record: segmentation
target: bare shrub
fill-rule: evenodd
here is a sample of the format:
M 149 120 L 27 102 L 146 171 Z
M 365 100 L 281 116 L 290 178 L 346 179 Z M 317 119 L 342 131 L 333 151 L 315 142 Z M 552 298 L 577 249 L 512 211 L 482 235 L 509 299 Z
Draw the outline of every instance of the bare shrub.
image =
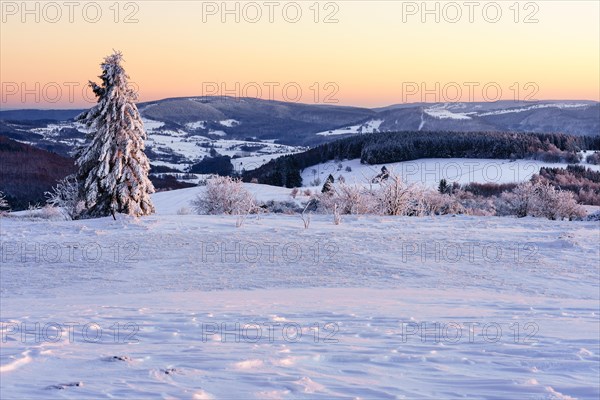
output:
M 311 220 L 311 215 L 309 210 L 308 212 L 310 205 L 311 207 L 311 201 L 309 201 L 305 206 L 305 207 L 301 214 L 301 218 L 303 222 L 304 228 L 307 229 L 309 228 Z
M 296 187 L 292 189 L 290 193 L 290 196 L 295 199 L 299 193 L 300 189 Z

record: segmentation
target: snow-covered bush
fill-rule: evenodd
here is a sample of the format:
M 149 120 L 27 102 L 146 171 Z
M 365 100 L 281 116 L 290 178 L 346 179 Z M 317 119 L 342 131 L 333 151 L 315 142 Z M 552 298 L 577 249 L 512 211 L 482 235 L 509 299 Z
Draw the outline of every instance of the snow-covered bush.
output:
M 331 185 L 330 191 L 315 196 L 318 206 L 318 211 L 326 213 L 339 214 L 352 214 L 356 215 L 365 214 L 409 216 L 418 216 L 457 213 L 464 213 L 465 209 L 454 196 L 441 194 L 436 191 L 417 185 L 406 185 L 399 176 L 391 175 L 386 181 L 382 181 L 374 188 L 367 188 L 357 185 L 352 186 L 342 183 Z
M 534 206 L 535 196 L 535 191 L 532 182 L 526 182 L 519 185 L 509 192 L 503 192 L 497 202 L 496 208 L 499 215 L 514 215 L 520 218 L 524 217 L 530 214 Z
M 390 175 L 385 181 L 381 180 L 381 188 L 377 191 L 376 200 L 377 198 L 379 212 L 384 215 L 409 216 L 422 216 L 428 214 L 427 193 L 427 189 L 418 185 L 408 185 L 402 181 L 400 177 L 396 175 Z
M 344 183 L 340 183 L 337 185 L 332 185 L 329 192 L 318 194 L 315 199 L 318 201 L 319 209 L 322 212 L 332 213 L 336 207 L 338 213 L 345 214 L 351 214 L 355 215 L 364 214 L 373 214 L 378 213 L 376 195 L 371 191 L 356 185 L 352 186 Z
M 578 220 L 583 218 L 586 214 L 585 209 L 577 203 L 573 193 L 571 192 L 554 189 L 551 195 L 547 198 L 546 207 L 543 214 L 546 218 L 553 220 L 560 220 L 564 219 L 573 220 Z
M 255 211 L 256 203 L 251 193 L 246 190 L 241 180 L 225 176 L 226 177 L 215 177 L 208 180 L 204 191 L 195 198 L 192 202 L 192 206 L 196 213 L 201 214 L 220 215 L 218 214 L 239 215 L 246 215 Z
M 450 194 L 446 194 L 433 190 L 427 190 L 424 194 L 425 199 L 426 213 L 428 215 L 464 214 L 467 213 L 467 209 L 463 206 L 456 196 Z
M 75 176 L 74 175 L 70 175 L 59 181 L 52 191 L 45 193 L 47 198 L 47 204 L 60 210 L 60 213 L 67 219 L 75 219 L 83 211 L 84 205 L 83 201 L 79 197 L 79 186 Z
M 515 215 L 518 217 L 530 216 L 547 218 L 553 220 L 558 220 L 567 219 L 571 220 L 581 218 L 585 215 L 585 211 L 575 200 L 573 193 L 557 189 L 552 185 L 543 181 L 530 181 L 518 185 L 512 192 L 503 192 L 497 205 L 498 214 L 503 215 Z

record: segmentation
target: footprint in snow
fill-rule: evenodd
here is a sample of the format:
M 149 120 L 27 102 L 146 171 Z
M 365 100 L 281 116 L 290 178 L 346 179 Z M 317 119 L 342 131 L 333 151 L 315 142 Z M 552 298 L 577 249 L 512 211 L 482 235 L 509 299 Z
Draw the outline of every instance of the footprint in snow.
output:
M 179 372 L 177 369 L 173 368 L 169 368 L 161 370 L 164 374 L 169 375 L 175 374 Z
M 127 356 L 113 356 L 111 357 L 107 357 L 103 359 L 104 361 L 111 362 L 115 362 L 119 361 L 130 362 L 131 360 L 131 358 Z
M 59 384 L 55 385 L 51 385 L 45 388 L 48 390 L 56 389 L 57 390 L 63 390 L 69 387 L 79 387 L 83 386 L 83 383 L 81 382 L 71 382 L 73 383 Z

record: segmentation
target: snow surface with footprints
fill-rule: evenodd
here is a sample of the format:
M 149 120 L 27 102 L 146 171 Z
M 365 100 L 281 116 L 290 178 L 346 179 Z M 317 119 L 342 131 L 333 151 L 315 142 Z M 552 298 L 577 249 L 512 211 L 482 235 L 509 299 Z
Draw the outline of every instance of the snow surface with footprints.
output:
M 314 216 L 308 230 L 297 216 L 251 216 L 241 228 L 235 228 L 235 217 L 176 215 L 176 210 L 198 191 L 194 188 L 154 195 L 159 214 L 137 220 L 125 217 L 80 221 L 30 221 L 25 218 L 1 218 L 2 261 L 0 282 L 2 335 L 0 363 L 2 399 L 43 398 L 117 398 L 210 399 L 271 398 L 440 399 L 467 398 L 506 399 L 597 399 L 600 394 L 599 223 L 489 217 L 452 216 L 419 218 L 364 216 L 345 217 L 341 225 L 333 225 L 331 216 Z M 273 189 L 271 196 L 285 196 Z

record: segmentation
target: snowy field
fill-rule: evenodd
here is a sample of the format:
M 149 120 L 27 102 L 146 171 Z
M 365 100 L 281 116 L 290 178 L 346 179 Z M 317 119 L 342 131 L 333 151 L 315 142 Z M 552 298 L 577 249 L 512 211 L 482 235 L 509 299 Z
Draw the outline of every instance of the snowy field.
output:
M 481 183 L 517 183 L 527 181 L 543 167 L 554 168 L 566 168 L 568 164 L 560 163 L 549 163 L 536 160 L 505 160 L 499 159 L 435 158 L 374 165 L 361 164 L 359 159 L 339 161 L 331 161 L 306 168 L 302 172 L 303 185 L 310 187 L 317 177 L 322 184 L 330 173 L 336 179 L 341 175 L 348 184 L 367 184 L 381 172 L 381 168 L 385 166 L 390 171 L 402 177 L 403 181 L 412 184 L 421 184 L 428 187 L 437 187 L 441 179 L 446 179 L 449 183 L 456 182 L 463 184 L 474 182 Z M 579 164 L 596 171 L 600 171 L 600 166 L 584 163 Z M 588 154 L 593 152 L 583 152 L 584 158 Z
M 298 216 L 276 215 L 249 218 L 241 228 L 235 228 L 235 217 L 175 215 L 201 189 L 193 188 L 153 195 L 158 214 L 138 220 L 124 217 L 69 222 L 30 221 L 23 218 L 0 218 L 2 260 L 0 282 L 1 310 L 0 399 L 102 398 L 222 399 L 351 399 L 596 399 L 600 396 L 599 223 L 467 216 L 424 218 L 346 216 L 338 227 L 329 216 L 315 216 L 307 230 Z M 252 191 L 265 197 L 285 199 L 290 190 L 254 185 Z

